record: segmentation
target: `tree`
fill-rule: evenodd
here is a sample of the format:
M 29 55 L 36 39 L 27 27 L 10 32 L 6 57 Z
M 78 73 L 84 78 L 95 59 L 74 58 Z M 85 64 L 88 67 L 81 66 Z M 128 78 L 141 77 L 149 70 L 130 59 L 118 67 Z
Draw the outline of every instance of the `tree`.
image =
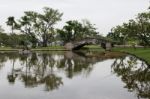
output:
M 149 29 L 150 25 L 150 12 L 147 12 L 143 13 L 139 13 L 137 18 L 137 22 L 138 24 L 137 25 L 139 33 L 138 31 L 136 35 L 139 39 L 140 39 L 144 46 L 146 45 L 150 46 L 150 27 Z
M 122 44 L 126 44 L 124 43 L 122 43 L 123 42 L 122 41 L 126 42 L 132 39 L 132 40 L 137 41 L 138 39 L 138 42 L 142 45 L 146 46 L 150 46 L 150 27 L 149 29 L 150 25 L 150 13 L 149 11 L 147 12 L 139 13 L 136 18 L 137 19 L 132 19 L 128 21 L 130 22 L 124 23 L 122 24 L 124 25 L 117 26 L 113 28 L 112 29 L 111 33 L 110 33 L 106 36 L 113 39 L 113 40 L 117 40 Z
M 74 21 L 70 20 L 72 21 L 67 21 L 65 26 L 64 26 L 62 30 L 58 30 L 58 32 L 60 36 L 60 37 L 64 42 L 68 42 L 72 41 L 77 40 L 77 36 L 78 38 L 81 31 L 82 32 L 81 28 L 82 30 L 82 23 L 81 25 L 78 21 L 72 20 Z
M 57 10 L 55 10 L 51 8 L 45 7 L 44 10 L 44 14 L 38 14 L 38 20 L 35 26 L 36 30 L 40 36 L 42 40 L 43 47 L 46 47 L 49 39 L 51 38 L 49 37 L 52 37 L 54 29 L 53 31 L 54 27 L 54 25 L 59 21 L 60 21 L 63 14 L 61 13 Z
M 9 45 L 9 36 L 5 33 L 0 33 L 0 45 L 3 46 L 1 45 L 5 46 Z
M 19 21 L 20 23 L 20 28 L 21 32 L 25 33 L 25 34 L 30 36 L 31 40 L 30 40 L 32 44 L 32 48 L 33 46 L 35 49 L 36 45 L 36 44 L 38 40 L 37 39 L 37 35 L 35 29 L 36 22 L 38 14 L 36 12 L 30 11 L 26 11 L 28 12 L 23 12 L 26 14 L 22 17 L 21 18 Z
M 14 29 L 17 28 L 18 25 L 17 24 L 15 21 L 15 19 L 12 15 L 11 17 L 8 17 L 8 19 L 6 23 L 8 26 L 11 26 L 11 33 L 13 34 L 14 33 Z
M 98 33 L 96 32 L 96 28 L 94 28 L 94 26 L 88 21 L 84 21 L 86 22 L 81 23 L 75 20 L 69 20 L 71 21 L 67 21 L 65 27 L 64 25 L 63 29 L 58 29 L 57 33 L 58 32 L 60 37 L 65 43 L 67 42 L 79 40 L 89 37 L 95 37 Z
M 119 26 L 119 25 L 111 29 L 111 31 L 107 36 L 108 38 L 113 40 L 114 41 L 119 42 L 119 44 L 125 44 L 125 40 L 126 36 L 124 35 L 125 33 L 124 34 L 125 29 L 121 26 Z
M 83 31 L 84 33 L 82 34 L 84 34 L 83 37 L 83 38 L 90 37 L 96 37 L 98 35 L 98 31 L 97 33 L 95 26 L 94 28 L 94 24 L 91 24 L 91 22 L 89 20 L 85 19 L 83 21 L 82 19 Z

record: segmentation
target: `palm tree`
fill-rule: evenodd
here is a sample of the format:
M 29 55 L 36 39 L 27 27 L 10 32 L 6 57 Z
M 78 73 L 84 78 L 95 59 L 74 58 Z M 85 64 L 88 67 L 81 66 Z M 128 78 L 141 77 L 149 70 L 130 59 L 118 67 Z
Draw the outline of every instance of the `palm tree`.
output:
M 8 19 L 6 23 L 8 26 L 11 26 L 12 35 L 14 32 L 13 32 L 16 25 L 15 19 L 12 15 L 11 17 L 8 17 Z

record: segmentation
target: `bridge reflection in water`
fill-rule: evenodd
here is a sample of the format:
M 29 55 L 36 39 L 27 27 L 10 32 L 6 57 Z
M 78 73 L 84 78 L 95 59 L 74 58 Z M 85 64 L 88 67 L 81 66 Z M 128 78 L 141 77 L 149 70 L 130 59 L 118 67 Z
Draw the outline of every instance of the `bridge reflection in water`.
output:
M 89 52 L 85 53 L 79 52 L 41 52 L 26 54 L 21 54 L 17 53 L 13 52 L 15 53 L 0 53 L 0 69 L 2 69 L 6 62 L 11 61 L 11 69 L 8 74 L 7 72 L 7 78 L 8 82 L 12 85 L 14 85 L 17 80 L 18 83 L 18 81 L 22 82 L 25 87 L 28 88 L 33 88 L 37 87 L 41 85 L 44 86 L 44 90 L 47 91 L 52 91 L 58 89 L 65 84 L 63 80 L 64 76 L 68 78 L 68 79 L 72 79 L 77 76 L 80 75 L 84 75 L 88 77 L 93 70 L 94 68 L 94 64 L 101 62 L 105 60 L 112 59 L 114 60 L 111 66 L 111 72 L 115 74 L 120 77 L 121 77 L 122 82 L 126 85 L 123 86 L 129 90 L 127 91 L 134 92 L 137 96 L 139 98 L 150 98 L 150 70 L 149 66 L 144 63 L 146 62 L 140 61 L 135 57 L 128 55 L 129 56 L 124 55 L 122 56 L 111 53 L 105 53 Z

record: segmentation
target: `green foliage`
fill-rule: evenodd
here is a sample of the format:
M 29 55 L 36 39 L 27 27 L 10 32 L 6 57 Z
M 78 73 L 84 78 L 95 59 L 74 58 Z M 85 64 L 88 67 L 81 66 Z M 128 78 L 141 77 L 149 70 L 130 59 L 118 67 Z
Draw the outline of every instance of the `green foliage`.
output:
M 129 20 L 129 22 L 128 23 L 124 23 L 121 25 L 117 26 L 113 28 L 112 28 L 111 32 L 107 35 L 107 37 L 120 42 L 120 44 L 124 44 L 131 39 L 136 41 L 138 40 L 140 45 L 146 46 L 150 46 L 150 27 L 149 29 L 150 25 L 150 13 L 149 11 L 147 12 L 139 13 L 136 18 L 136 19 Z
M 4 46 L 9 44 L 8 41 L 9 38 L 7 34 L 4 33 L 0 33 L 0 42 L 1 46 Z
M 9 17 L 8 18 L 6 24 L 11 27 L 11 33 L 13 34 L 14 33 L 14 29 L 18 29 L 19 27 L 15 20 L 16 19 L 12 16 L 11 16 Z
M 0 33 L 3 33 L 5 31 L 2 27 L 1 25 L 0 27 Z
M 46 47 L 49 39 L 54 36 L 54 25 L 59 21 L 60 21 L 63 14 L 61 13 L 57 10 L 55 10 L 51 8 L 45 7 L 44 10 L 44 14 L 38 14 L 38 20 L 35 25 L 36 26 L 35 28 L 38 33 L 40 36 L 42 40 L 43 46 L 44 47 Z
M 93 37 L 97 35 L 98 33 L 96 32 L 96 28 L 94 28 L 94 27 L 90 22 L 86 20 L 82 23 L 79 22 L 75 20 L 69 20 L 71 21 L 67 21 L 65 27 L 64 25 L 63 29 L 60 29 L 56 32 L 58 32 L 61 39 L 62 40 L 65 42 L 76 41 L 74 40 L 79 40 L 89 37 Z
M 7 41 L 12 41 L 9 45 L 13 46 L 20 45 L 18 42 L 22 42 L 21 43 L 21 45 L 26 45 L 26 46 L 30 43 L 31 43 L 33 48 L 37 47 L 37 45 L 44 46 L 42 47 L 47 47 L 48 44 L 56 42 L 56 40 L 60 40 L 64 43 L 72 41 L 81 40 L 85 38 L 92 37 L 96 37 L 98 34 L 98 32 L 96 32 L 96 29 L 93 24 L 92 24 L 87 20 L 83 20 L 83 22 L 79 22 L 75 20 L 73 20 L 67 21 L 65 26 L 61 29 L 56 30 L 54 27 L 57 23 L 59 21 L 61 21 L 61 16 L 62 18 L 63 13 L 61 13 L 57 10 L 51 8 L 45 7 L 43 9 L 43 13 L 39 13 L 34 11 L 28 11 L 24 12 L 24 15 L 17 21 L 15 21 L 15 18 L 11 16 L 12 17 L 8 17 L 7 24 L 9 26 L 11 26 L 12 34 L 9 38 L 8 36 L 9 40 Z M 14 34 L 14 30 L 19 30 L 21 34 L 22 32 L 24 36 L 22 39 L 26 41 L 21 41 L 20 40 L 20 36 L 22 35 L 18 35 Z
M 14 47 L 12 48 L 16 47 L 14 48 L 22 47 L 26 45 L 27 45 L 28 42 L 31 42 L 32 39 L 27 35 L 21 34 L 18 35 L 13 33 L 14 34 L 9 34 L 9 35 L 5 33 L 0 33 L 0 46 L 7 47 Z
M 37 16 L 37 13 L 32 11 L 25 12 L 25 15 L 21 17 L 20 21 L 19 19 L 20 24 L 20 28 L 21 32 L 22 32 L 27 35 L 32 39 L 30 40 L 32 44 L 32 47 L 36 47 L 37 40 L 38 42 L 37 35 L 35 29 L 36 20 Z
M 21 31 L 21 33 L 23 33 L 31 38 L 30 42 L 32 43 L 32 47 L 36 47 L 36 46 L 38 42 L 42 42 L 44 48 L 45 47 L 46 47 L 49 41 L 49 39 L 53 38 L 55 34 L 54 31 L 54 25 L 59 21 L 60 21 L 63 14 L 61 13 L 57 10 L 55 10 L 51 8 L 46 7 L 43 9 L 43 13 L 40 13 L 32 11 L 28 11 L 24 12 L 25 15 L 21 17 L 18 23 L 18 25 L 16 22 L 14 18 L 15 17 L 8 17 L 7 25 L 11 26 L 12 30 L 12 34 L 14 29 L 17 29 Z

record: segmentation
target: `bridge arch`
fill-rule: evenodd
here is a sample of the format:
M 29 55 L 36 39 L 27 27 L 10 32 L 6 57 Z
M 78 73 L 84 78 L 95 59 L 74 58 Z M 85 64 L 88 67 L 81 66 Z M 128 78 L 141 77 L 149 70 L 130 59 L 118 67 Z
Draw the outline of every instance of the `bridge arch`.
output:
M 107 50 L 111 50 L 113 43 L 112 42 L 105 39 L 102 39 L 98 38 L 100 39 L 94 38 L 87 38 L 79 41 L 69 42 L 65 44 L 65 48 L 68 50 L 78 50 L 82 48 L 83 46 L 87 45 L 96 44 L 100 45 L 103 49 Z

